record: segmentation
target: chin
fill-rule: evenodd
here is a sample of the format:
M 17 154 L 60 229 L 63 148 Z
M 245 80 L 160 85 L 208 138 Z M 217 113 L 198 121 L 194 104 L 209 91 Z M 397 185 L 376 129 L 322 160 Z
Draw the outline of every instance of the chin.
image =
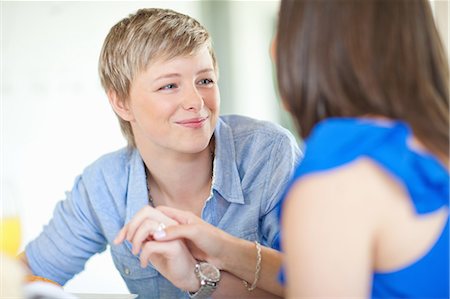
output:
M 188 145 L 188 144 L 182 147 L 181 151 L 192 154 L 196 154 L 208 149 L 209 143 L 210 143 L 210 139 L 206 140 L 205 140 L 194 142 Z

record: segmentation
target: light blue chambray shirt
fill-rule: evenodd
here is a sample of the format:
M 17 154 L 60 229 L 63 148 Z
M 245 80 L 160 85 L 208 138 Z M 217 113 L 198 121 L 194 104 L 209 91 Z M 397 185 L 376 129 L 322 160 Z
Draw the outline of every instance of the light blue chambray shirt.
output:
M 83 270 L 86 262 L 92 255 L 104 251 L 109 244 L 113 259 L 116 267 L 125 281 L 131 293 L 139 294 L 139 298 L 188 298 L 187 294 L 174 286 L 150 265 L 144 269 L 140 267 L 139 257 L 131 254 L 131 244 L 127 241 L 117 246 L 112 243 L 119 230 L 142 208 L 148 204 L 148 195 L 144 165 L 139 152 L 135 149 L 124 149 L 105 155 L 86 168 L 81 176 L 77 177 L 72 190 L 65 200 L 60 201 L 56 206 L 52 220 L 44 228 L 42 233 L 26 247 L 26 254 L 31 268 L 34 274 L 51 279 L 63 285 L 76 274 Z M 220 116 L 214 133 L 216 145 L 211 196 L 205 202 L 202 218 L 206 221 L 239 238 L 253 241 L 257 240 L 263 245 L 272 247 L 274 239 L 278 237 L 279 227 L 276 207 L 300 157 L 301 153 L 293 136 L 285 129 L 277 125 L 240 116 Z

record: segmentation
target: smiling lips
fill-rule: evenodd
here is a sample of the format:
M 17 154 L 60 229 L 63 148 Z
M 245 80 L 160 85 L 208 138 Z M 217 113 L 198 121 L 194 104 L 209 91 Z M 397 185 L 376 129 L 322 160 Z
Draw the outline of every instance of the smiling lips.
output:
M 201 128 L 205 123 L 208 118 L 206 117 L 203 117 L 199 118 L 193 118 L 180 121 L 176 122 L 176 123 L 180 125 L 188 128 L 192 128 L 196 129 L 197 128 Z

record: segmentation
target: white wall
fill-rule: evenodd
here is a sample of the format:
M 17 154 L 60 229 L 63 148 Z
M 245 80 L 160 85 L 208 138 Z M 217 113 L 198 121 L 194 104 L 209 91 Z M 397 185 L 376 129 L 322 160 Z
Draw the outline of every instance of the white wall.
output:
M 438 29 L 443 43 L 447 51 L 447 56 L 450 61 L 449 40 L 450 28 L 449 28 L 450 0 L 430 0 L 430 2 Z
M 257 118 L 279 122 L 279 115 L 277 112 L 280 108 L 280 104 L 275 93 L 274 87 L 274 82 L 272 78 L 272 68 L 269 50 L 273 35 L 274 28 L 276 24 L 276 14 L 279 5 L 279 1 L 258 1 L 257 10 L 255 10 L 255 1 L 233 1 L 229 4 L 233 19 L 230 29 L 233 45 L 230 49 L 232 59 L 231 64 L 235 71 L 233 79 L 234 80 L 232 98 L 235 107 L 239 109 L 239 113 L 253 116 Z

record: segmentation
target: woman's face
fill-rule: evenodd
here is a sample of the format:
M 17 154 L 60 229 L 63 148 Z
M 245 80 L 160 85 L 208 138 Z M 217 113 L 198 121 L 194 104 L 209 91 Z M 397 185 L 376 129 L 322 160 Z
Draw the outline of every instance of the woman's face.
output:
M 182 56 L 167 60 L 158 60 L 151 62 L 147 69 L 136 76 L 131 85 L 128 103 L 131 116 L 129 120 L 132 127 L 137 147 L 141 150 L 157 154 L 162 154 L 170 152 L 193 154 L 201 152 L 207 148 L 215 128 L 219 113 L 220 96 L 217 84 L 217 76 L 210 53 L 206 46 L 191 56 Z

